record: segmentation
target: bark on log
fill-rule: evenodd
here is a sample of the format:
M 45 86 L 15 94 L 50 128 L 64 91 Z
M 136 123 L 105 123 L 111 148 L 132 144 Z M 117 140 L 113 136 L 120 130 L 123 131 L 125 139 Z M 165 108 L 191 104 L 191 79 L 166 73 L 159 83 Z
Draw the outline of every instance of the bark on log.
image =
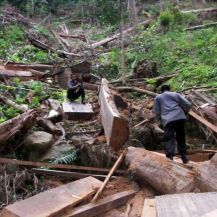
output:
M 65 38 L 69 38 L 78 39 L 82 41 L 87 42 L 87 40 L 85 36 L 86 35 L 73 35 L 63 34 L 59 34 L 59 36 Z
M 107 142 L 110 146 L 117 150 L 118 149 L 122 147 L 124 143 L 128 140 L 129 134 L 129 130 L 128 123 L 125 119 L 121 117 L 113 101 L 113 97 L 110 91 L 108 86 L 108 82 L 106 79 L 102 79 L 102 82 L 100 90 L 99 100 L 102 118 L 102 122 L 104 129 Z
M 120 37 L 120 33 L 118 33 L 114 35 L 106 38 L 98 42 L 93 43 L 91 46 L 92 48 L 96 48 L 100 46 L 103 46 L 108 43 L 119 38 Z M 135 27 L 131 27 L 123 31 L 123 35 L 128 34 L 133 31 L 134 31 Z M 138 24 L 141 25 L 148 26 L 148 24 L 149 24 L 151 20 L 148 20 L 144 21 Z
M 135 87 L 117 87 L 119 88 L 115 88 L 119 91 L 132 91 L 141 93 L 146 94 L 153 97 L 157 96 L 157 93 L 152 92 L 148 90 L 142 89 Z
M 36 111 L 34 110 L 30 110 L 26 112 L 1 124 L 0 125 L 0 144 L 4 144 L 8 139 L 19 132 L 21 132 L 26 133 L 32 126 L 33 125 L 36 118 Z
M 216 171 L 217 165 L 217 154 L 215 154 L 213 158 L 209 161 L 203 163 L 199 166 L 198 171 L 199 175 L 196 177 L 196 181 L 197 185 L 200 190 L 200 191 L 204 192 L 217 191 L 217 169 Z
M 153 188 L 159 192 L 164 194 L 179 193 L 189 192 L 194 191 L 195 185 L 194 187 L 194 182 L 195 172 L 192 172 L 189 168 L 182 164 L 169 160 L 163 156 L 156 153 L 148 151 L 142 148 L 129 147 L 128 152 L 125 158 L 125 162 L 129 167 L 129 171 L 135 178 L 141 182 L 145 182 L 150 184 Z

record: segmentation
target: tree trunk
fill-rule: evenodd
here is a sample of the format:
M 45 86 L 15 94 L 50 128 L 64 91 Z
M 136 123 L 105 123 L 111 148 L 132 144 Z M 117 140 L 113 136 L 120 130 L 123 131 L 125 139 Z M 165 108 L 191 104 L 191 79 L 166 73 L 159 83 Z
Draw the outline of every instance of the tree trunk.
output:
M 129 147 L 128 152 L 125 158 L 125 161 L 128 166 L 129 171 L 133 176 L 133 177 L 139 181 L 143 184 L 147 183 L 151 185 L 157 191 L 164 194 L 181 193 L 194 191 L 194 181 L 195 173 L 187 167 L 185 165 L 169 160 L 165 157 L 155 152 L 148 151 L 142 148 Z
M 0 142 L 1 146 L 3 144 L 10 138 L 16 134 L 21 132 L 23 133 L 22 136 L 31 128 L 34 123 L 36 118 L 36 114 L 37 114 L 35 110 L 30 110 L 26 112 L 1 124 L 0 125 Z

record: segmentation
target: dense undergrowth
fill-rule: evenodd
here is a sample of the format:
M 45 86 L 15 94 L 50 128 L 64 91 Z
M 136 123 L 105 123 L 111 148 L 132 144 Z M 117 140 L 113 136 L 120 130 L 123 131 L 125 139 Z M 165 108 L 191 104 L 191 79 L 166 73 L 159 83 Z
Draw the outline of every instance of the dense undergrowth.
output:
M 65 98 L 66 92 L 61 90 L 55 90 L 51 89 L 41 82 L 37 81 L 31 81 L 27 83 L 23 84 L 17 77 L 13 81 L 11 86 L 7 86 L 2 84 L 0 84 L 0 93 L 4 95 L 11 95 L 15 96 L 15 98 L 14 102 L 18 104 L 19 105 L 24 105 L 28 106 L 29 109 L 39 108 L 43 100 L 48 98 L 53 99 L 60 100 L 58 101 L 63 102 Z M 22 112 L 13 107 L 9 106 L 5 104 L 1 104 L 3 105 L 0 105 L 0 123 L 4 122 L 5 121 L 18 115 L 18 114 Z
M 7 61 L 19 62 L 28 63 L 46 63 L 53 62 L 58 60 L 58 55 L 53 52 L 48 53 L 44 51 L 37 48 L 29 43 L 24 30 L 22 27 L 16 24 L 9 24 L 11 25 L 6 25 L 2 27 L 0 27 L 0 59 Z M 43 34 L 47 33 L 45 29 L 41 27 L 41 28 L 37 27 L 39 28 L 35 28 L 35 31 L 41 34 Z
M 190 14 L 186 15 L 182 14 L 176 9 L 173 9 L 166 12 L 163 12 L 156 21 L 153 21 L 149 28 L 145 30 L 141 27 L 137 36 L 133 38 L 133 41 L 126 51 L 126 58 L 127 72 L 129 73 L 135 63 L 142 59 L 145 59 L 157 62 L 158 70 L 160 74 L 179 72 L 178 76 L 174 78 L 169 82 L 175 90 L 179 90 L 193 86 L 217 86 L 217 28 L 210 28 L 192 31 L 185 31 L 184 29 L 192 25 L 196 25 L 202 23 L 194 15 Z M 105 55 L 101 55 L 99 59 L 101 66 L 98 68 L 101 69 L 103 74 L 107 70 L 109 78 L 114 77 L 120 77 L 120 68 L 121 64 L 120 57 L 120 48 L 115 48 Z

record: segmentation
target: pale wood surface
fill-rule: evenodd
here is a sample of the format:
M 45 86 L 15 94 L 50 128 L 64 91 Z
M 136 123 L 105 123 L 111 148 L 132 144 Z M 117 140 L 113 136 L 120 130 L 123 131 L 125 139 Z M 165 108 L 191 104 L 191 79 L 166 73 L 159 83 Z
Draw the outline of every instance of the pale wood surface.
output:
M 122 147 L 124 143 L 128 140 L 129 136 L 129 128 L 127 120 L 121 117 L 114 103 L 112 94 L 111 93 L 108 86 L 108 82 L 106 79 L 102 79 L 102 83 L 101 85 L 99 98 L 101 117 L 102 115 L 102 122 L 107 142 L 110 146 L 117 150 L 118 149 Z
M 142 213 L 141 217 L 157 217 L 156 209 L 155 200 L 156 199 L 145 199 Z
M 217 192 L 213 192 L 209 193 L 189 193 L 181 194 L 167 195 L 159 196 L 155 197 L 157 214 L 157 217 L 200 217 L 207 213 L 208 213 L 216 209 L 217 209 Z
M 53 216 L 51 217 L 59 216 L 66 209 L 74 206 L 81 202 L 95 192 L 100 186 L 102 182 L 92 177 L 88 177 L 83 179 L 75 181 L 47 191 L 38 194 L 22 201 L 17 202 L 4 208 L 2 215 L 2 217 L 15 217 L 13 216 L 20 217 L 48 217 Z
M 114 195 L 110 195 L 100 200 L 93 204 L 94 203 L 90 203 L 76 208 L 66 214 L 67 215 L 61 216 L 63 217 L 94 217 L 106 212 L 112 209 L 125 204 L 129 199 L 135 195 L 136 191 L 132 190 L 128 190 L 130 191 L 126 191 L 115 194 Z

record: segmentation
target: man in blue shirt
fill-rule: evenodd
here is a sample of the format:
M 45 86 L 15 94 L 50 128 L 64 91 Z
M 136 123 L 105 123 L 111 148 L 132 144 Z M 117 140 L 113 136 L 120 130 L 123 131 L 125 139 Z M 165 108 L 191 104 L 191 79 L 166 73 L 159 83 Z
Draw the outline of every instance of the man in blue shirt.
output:
M 157 95 L 155 98 L 154 103 L 153 111 L 157 118 L 161 120 L 165 128 L 165 132 L 166 152 L 166 157 L 172 160 L 175 154 L 175 140 L 177 143 L 178 151 L 181 156 L 183 163 L 187 163 L 188 159 L 186 153 L 185 123 L 186 119 L 186 113 L 191 109 L 191 103 L 180 94 L 175 92 L 170 92 L 170 85 L 163 85 L 161 88 L 162 93 Z
M 84 104 L 85 104 L 85 92 L 83 87 L 83 83 L 81 79 L 80 79 L 76 76 L 73 74 L 71 75 L 71 79 L 67 84 L 68 88 L 67 93 L 67 97 L 70 101 L 74 101 L 80 97 L 81 97 L 81 103 Z

